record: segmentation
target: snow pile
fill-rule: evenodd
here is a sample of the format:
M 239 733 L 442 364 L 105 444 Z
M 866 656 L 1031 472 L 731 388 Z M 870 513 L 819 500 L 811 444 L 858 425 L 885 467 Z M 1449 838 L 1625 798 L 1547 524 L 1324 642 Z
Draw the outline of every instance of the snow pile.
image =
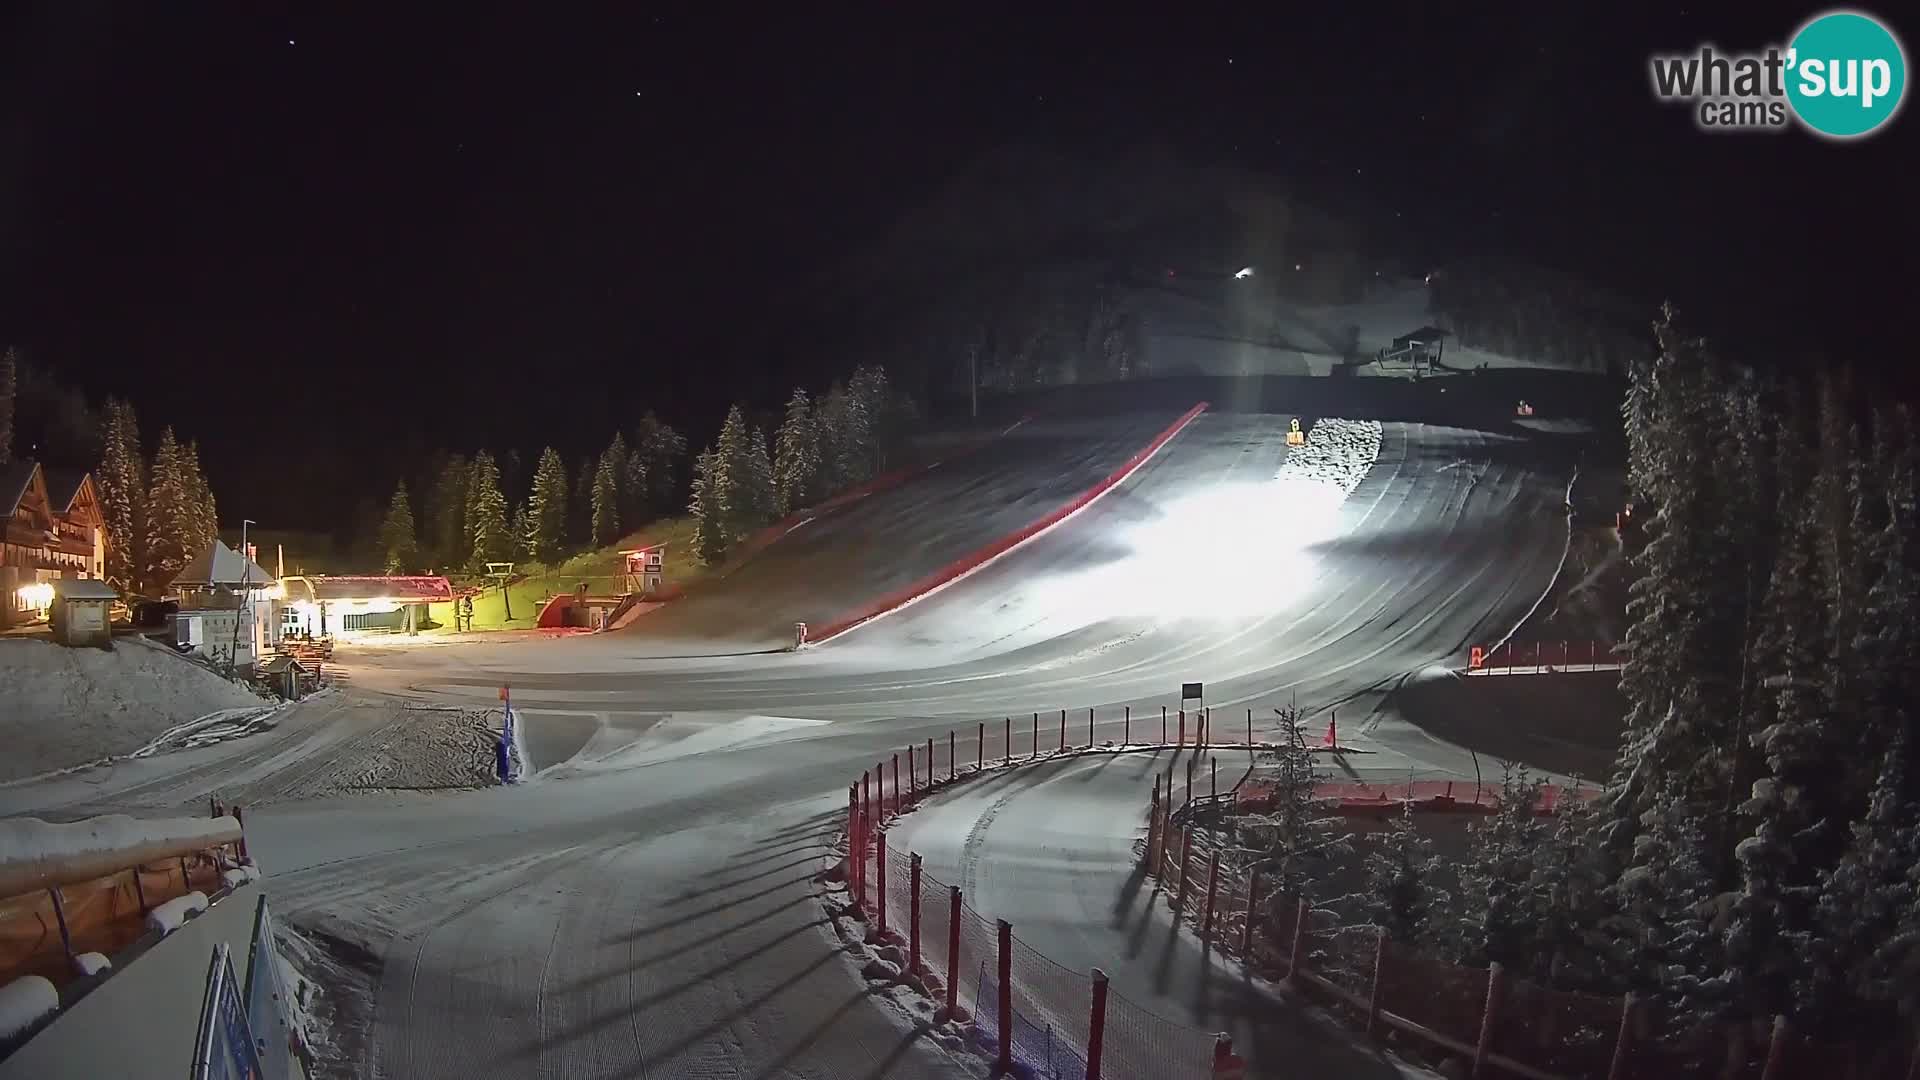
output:
M 81 976 L 92 976 L 112 969 L 112 964 L 109 958 L 99 952 L 87 952 L 76 955 L 73 959 L 73 966 L 76 973 Z
M 0 713 L 0 737 L 8 751 L 0 757 L 0 781 L 19 779 L 133 753 L 170 729 L 223 710 L 261 706 L 262 699 L 247 688 L 228 681 L 204 667 L 140 637 L 120 637 L 111 651 L 89 648 L 67 648 L 39 638 L 0 638 L 0 699 L 8 704 Z
M 252 734 L 273 728 L 278 722 L 277 713 L 281 705 L 257 705 L 218 711 L 166 730 L 129 756 L 136 758 L 146 757 L 156 753 L 178 749 L 190 749 Z
M 0 1046 L 8 1046 L 30 1032 L 59 1009 L 59 995 L 51 982 L 41 976 L 23 976 L 0 987 Z
M 177 930 L 190 918 L 204 912 L 209 906 L 208 899 L 204 893 L 195 891 L 173 899 L 157 906 L 148 913 L 145 924 L 148 931 L 157 931 L 163 935 L 169 934 Z
M 1276 476 L 1279 481 L 1301 481 L 1332 486 L 1339 489 L 1343 497 L 1350 494 L 1365 477 L 1377 458 L 1382 438 L 1382 426 L 1376 421 L 1356 421 L 1323 417 L 1315 423 L 1302 446 L 1291 449 Z
M 222 878 L 224 886 L 228 889 L 235 889 L 243 885 L 259 880 L 259 874 L 257 868 L 249 865 L 236 867 L 224 871 Z
M 55 880 L 83 880 L 116 872 L 136 862 L 155 858 L 152 849 L 158 846 L 182 850 L 201 849 L 240 838 L 239 824 L 232 818 L 193 818 L 137 819 L 122 815 L 110 815 L 69 823 L 51 823 L 32 818 L 0 819 L 0 895 L 17 895 L 36 890 Z

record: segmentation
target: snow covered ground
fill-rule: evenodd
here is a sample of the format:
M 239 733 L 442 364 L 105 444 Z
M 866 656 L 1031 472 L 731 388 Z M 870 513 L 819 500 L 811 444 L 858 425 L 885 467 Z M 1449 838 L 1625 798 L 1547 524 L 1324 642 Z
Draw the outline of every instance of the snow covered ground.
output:
M 142 637 L 116 637 L 113 649 L 67 648 L 39 638 L 0 638 L 0 719 L 0 783 L 137 752 L 167 730 L 223 710 L 257 708 L 269 703 L 249 690 Z

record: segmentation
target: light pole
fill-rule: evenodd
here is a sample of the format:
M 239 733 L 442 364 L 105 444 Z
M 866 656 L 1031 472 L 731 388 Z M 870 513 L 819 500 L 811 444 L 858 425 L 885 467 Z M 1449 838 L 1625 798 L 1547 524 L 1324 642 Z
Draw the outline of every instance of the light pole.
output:
M 253 613 L 250 592 L 250 573 L 252 561 L 247 552 L 247 529 L 254 521 L 250 519 L 242 519 L 242 540 L 240 552 L 243 560 L 243 576 L 229 656 L 229 678 L 237 669 L 237 644 L 243 618 L 247 625 L 251 651 L 255 641 L 253 633 Z

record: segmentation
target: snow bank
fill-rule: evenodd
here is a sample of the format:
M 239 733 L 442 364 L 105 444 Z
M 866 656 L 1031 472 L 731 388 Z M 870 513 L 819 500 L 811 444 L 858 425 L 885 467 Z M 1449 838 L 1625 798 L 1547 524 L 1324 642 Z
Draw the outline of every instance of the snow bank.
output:
M 112 963 L 108 957 L 98 952 L 89 952 L 76 955 L 73 959 L 73 966 L 76 973 L 82 976 L 92 976 L 112 969 Z
M 148 931 L 157 931 L 164 935 L 176 931 L 189 918 L 207 910 L 209 903 L 205 893 L 195 891 L 173 899 L 157 906 L 148 913 L 145 924 Z
M 206 848 L 241 838 L 239 823 L 231 818 L 191 818 L 137 819 L 123 815 L 110 815 L 69 823 L 51 823 L 32 818 L 0 819 L 0 896 L 22 895 L 54 884 L 89 880 L 119 871 L 137 863 Z
M 229 889 L 237 888 L 245 884 L 259 880 L 259 874 L 257 868 L 249 865 L 232 868 L 225 871 L 222 876 L 223 884 Z
M 52 983 L 40 976 L 23 976 L 0 987 L 0 1044 L 8 1043 L 27 1033 L 47 1017 L 58 1011 L 60 998 Z
M 0 713 L 0 738 L 8 751 L 0 757 L 0 781 L 15 780 L 135 752 L 168 730 L 224 710 L 261 706 L 263 700 L 246 687 L 228 681 L 207 669 L 141 637 L 120 637 L 112 650 L 66 648 L 38 638 L 0 638 L 0 699 L 8 704 Z
M 1302 446 L 1291 449 L 1276 476 L 1277 480 L 1307 481 L 1329 485 L 1339 489 L 1343 497 L 1351 494 L 1366 476 L 1377 458 L 1382 439 L 1382 427 L 1377 421 L 1357 421 L 1333 418 L 1323 418 L 1316 421 Z

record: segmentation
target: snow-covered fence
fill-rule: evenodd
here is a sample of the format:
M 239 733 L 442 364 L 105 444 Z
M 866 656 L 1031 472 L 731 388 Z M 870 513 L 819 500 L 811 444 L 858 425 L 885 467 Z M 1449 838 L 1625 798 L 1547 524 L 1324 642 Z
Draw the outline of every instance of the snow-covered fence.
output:
M 1492 647 L 1473 646 L 1469 655 L 1467 675 L 1524 674 L 1544 674 L 1620 670 L 1627 657 L 1616 646 L 1594 641 L 1562 641 L 1505 642 Z
M 1388 939 L 1376 925 L 1341 925 L 1334 912 L 1262 887 L 1257 866 L 1241 864 L 1209 830 L 1179 814 L 1157 791 L 1148 811 L 1149 832 L 1139 852 L 1146 874 L 1157 879 L 1179 922 L 1256 973 L 1318 998 L 1373 1036 L 1392 1029 L 1439 1052 L 1471 1062 L 1472 1076 L 1499 1074 L 1543 1080 L 1591 1076 L 1617 1080 L 1700 1075 L 1703 1064 L 1726 1065 L 1725 1077 L 1770 1080 L 1827 1074 L 1836 1060 L 1850 1062 L 1850 1077 L 1903 1080 L 1920 1077 L 1920 1048 L 1898 1033 L 1879 1045 L 1825 1046 L 1779 1020 L 1758 1035 L 1744 1026 L 1697 1033 L 1679 1042 L 1654 1040 L 1651 1008 L 1631 995 L 1616 997 L 1566 990 L 1511 976 L 1496 963 L 1485 969 L 1456 965 Z
M 1016 740 L 1013 719 L 1007 718 L 991 733 L 984 721 L 967 734 L 978 740 L 961 762 L 957 732 L 887 756 L 848 787 L 846 883 L 854 907 L 868 917 L 900 977 L 940 1002 L 940 1019 L 969 1022 L 976 1047 L 1001 1065 L 1044 1080 L 1201 1080 L 1215 1075 L 1216 1061 L 1233 1060 L 1221 1036 L 1165 1019 L 1108 990 L 1104 976 L 1067 969 L 1021 941 L 1008 924 L 988 919 L 966 903 L 961 889 L 922 871 L 918 855 L 886 845 L 887 823 L 933 792 L 979 774 L 1060 755 L 1162 743 L 1132 740 L 1132 735 L 1179 731 L 1180 742 L 1197 746 L 1210 737 L 1203 712 L 1149 723 L 1126 710 L 1106 722 L 1119 722 L 1121 743 L 1098 744 L 1100 717 L 1091 710 L 1033 714 Z M 988 754 L 987 743 L 996 742 L 999 753 Z

